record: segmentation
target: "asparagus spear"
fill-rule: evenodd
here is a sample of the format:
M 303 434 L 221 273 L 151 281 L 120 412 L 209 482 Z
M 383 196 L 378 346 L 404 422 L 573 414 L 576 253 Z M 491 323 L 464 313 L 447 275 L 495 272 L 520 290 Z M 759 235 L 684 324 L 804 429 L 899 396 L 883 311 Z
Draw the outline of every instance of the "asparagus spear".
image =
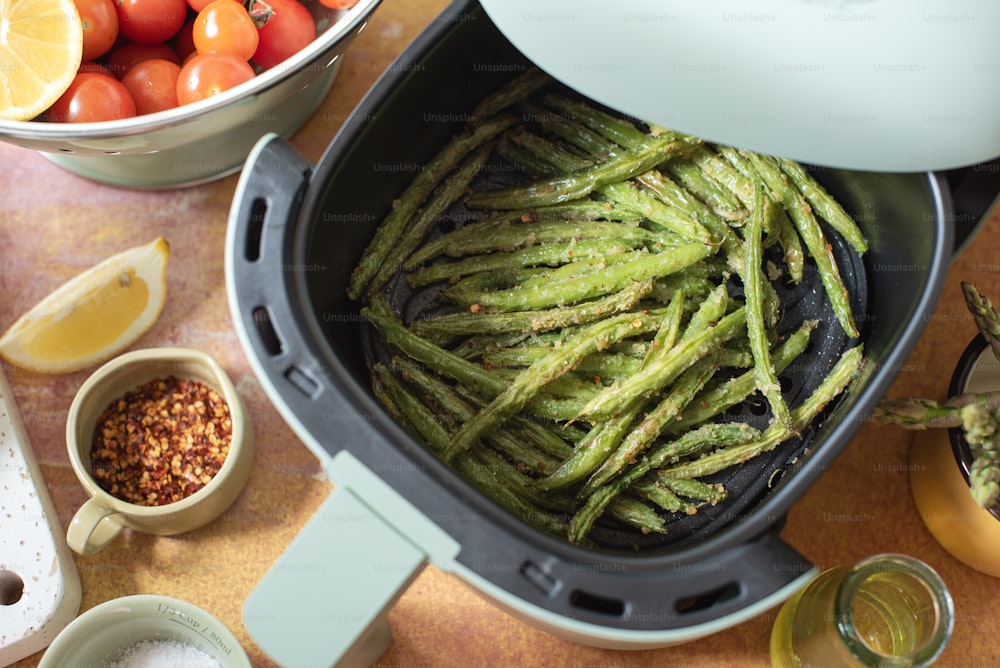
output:
M 910 429 L 922 430 L 930 428 L 956 428 L 962 426 L 962 411 L 965 406 L 976 405 L 995 415 L 1000 409 L 1000 391 L 981 393 L 964 393 L 950 397 L 943 403 L 916 397 L 909 398 L 883 399 L 876 405 L 869 417 L 871 421 L 882 424 L 887 424 Z
M 993 351 L 995 357 L 1000 361 L 1000 315 L 987 297 L 981 294 L 975 286 L 971 283 L 963 281 L 961 285 L 966 305 L 972 315 L 981 335 L 988 343 Z

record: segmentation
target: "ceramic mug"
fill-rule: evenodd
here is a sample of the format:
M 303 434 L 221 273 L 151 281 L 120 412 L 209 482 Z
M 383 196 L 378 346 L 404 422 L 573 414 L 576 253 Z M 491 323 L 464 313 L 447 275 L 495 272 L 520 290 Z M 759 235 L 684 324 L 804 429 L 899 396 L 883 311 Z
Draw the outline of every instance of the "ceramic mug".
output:
M 42 656 L 38 668 L 59 668 L 112 665 L 130 647 L 144 641 L 170 641 L 192 647 L 205 655 L 205 663 L 223 668 L 250 668 L 251 662 L 238 640 L 224 624 L 204 610 L 188 602 L 170 597 L 144 594 L 123 597 L 104 602 L 84 612 L 61 631 Z
M 76 513 L 67 529 L 67 543 L 80 555 L 92 554 L 103 548 L 125 528 L 157 535 L 173 535 L 187 532 L 205 525 L 220 516 L 239 496 L 250 474 L 254 457 L 254 441 L 250 423 L 237 393 L 222 367 L 209 355 L 201 351 L 184 348 L 155 348 L 126 353 L 106 363 L 85 381 L 72 402 L 68 415 L 66 436 L 69 458 L 74 472 L 90 497 Z M 180 500 L 160 506 L 146 506 L 122 501 L 101 488 L 92 476 L 91 450 L 96 421 L 105 408 L 131 390 L 147 382 L 168 376 L 198 381 L 217 392 L 228 403 L 232 422 L 232 436 L 228 454 L 221 468 L 203 488 Z

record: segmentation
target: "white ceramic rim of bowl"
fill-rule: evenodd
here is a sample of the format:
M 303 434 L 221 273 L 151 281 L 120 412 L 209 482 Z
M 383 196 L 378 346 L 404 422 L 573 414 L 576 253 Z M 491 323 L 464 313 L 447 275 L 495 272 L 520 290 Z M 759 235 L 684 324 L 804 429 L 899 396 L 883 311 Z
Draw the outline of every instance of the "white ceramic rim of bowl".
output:
M 119 619 L 131 625 L 136 624 L 136 614 L 156 611 L 155 605 L 166 605 L 189 618 L 196 617 L 214 624 L 211 628 L 223 644 L 231 649 L 224 659 L 216 657 L 224 668 L 250 668 L 251 664 L 248 655 L 239 640 L 224 623 L 206 610 L 190 602 L 170 596 L 155 594 L 134 594 L 105 601 L 81 613 L 60 632 L 41 657 L 38 668 L 60 668 L 77 665 L 73 661 L 77 646 L 74 642 L 79 629 L 99 624 L 96 628 L 108 629 L 107 620 L 100 620 L 120 607 L 126 610 Z M 212 639 L 201 634 L 192 627 L 182 625 L 178 627 L 204 639 L 206 645 L 212 645 Z M 135 638 L 123 638 L 119 651 L 141 641 Z M 162 616 L 169 613 L 157 612 Z M 143 614 L 149 617 L 153 614 Z

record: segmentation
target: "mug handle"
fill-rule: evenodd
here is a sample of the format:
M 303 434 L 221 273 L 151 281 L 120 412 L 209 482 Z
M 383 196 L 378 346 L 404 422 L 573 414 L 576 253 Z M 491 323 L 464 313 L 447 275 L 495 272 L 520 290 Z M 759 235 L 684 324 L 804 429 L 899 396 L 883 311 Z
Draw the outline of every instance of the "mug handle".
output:
M 75 514 L 67 530 L 67 541 L 70 547 L 77 553 L 81 555 L 88 555 L 96 553 L 102 549 L 121 532 L 123 526 L 117 516 L 116 512 L 92 497 L 85 502 Z

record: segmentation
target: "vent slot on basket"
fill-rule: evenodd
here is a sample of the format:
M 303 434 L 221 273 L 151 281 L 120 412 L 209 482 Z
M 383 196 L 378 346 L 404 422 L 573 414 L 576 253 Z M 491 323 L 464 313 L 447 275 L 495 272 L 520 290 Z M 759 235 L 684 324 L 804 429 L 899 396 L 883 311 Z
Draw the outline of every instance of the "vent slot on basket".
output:
M 743 592 L 738 582 L 731 582 L 707 592 L 679 599 L 673 604 L 676 612 L 683 615 L 706 610 L 714 606 L 737 598 Z
M 251 203 L 244 254 L 245 259 L 250 262 L 256 262 L 261 255 L 262 232 L 268 206 L 265 198 L 257 197 Z
M 278 334 L 275 328 L 269 311 L 266 306 L 257 306 L 252 311 L 252 322 L 267 353 L 273 357 L 280 355 L 283 351 L 284 347 Z
M 625 614 L 626 607 L 625 602 L 621 600 L 590 593 L 580 590 L 574 590 L 570 596 L 570 602 L 574 607 L 608 616 L 621 617 Z

